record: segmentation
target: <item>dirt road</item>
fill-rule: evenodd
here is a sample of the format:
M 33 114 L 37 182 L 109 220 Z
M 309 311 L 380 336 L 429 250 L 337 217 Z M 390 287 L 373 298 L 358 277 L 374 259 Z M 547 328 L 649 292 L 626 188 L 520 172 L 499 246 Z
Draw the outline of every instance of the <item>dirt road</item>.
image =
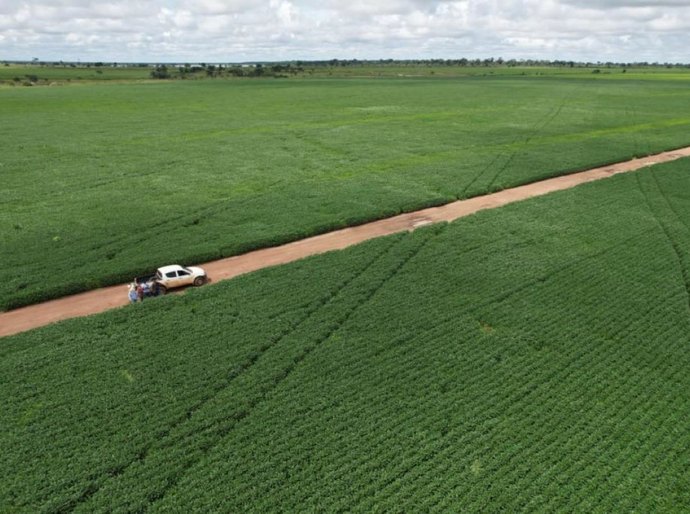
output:
M 690 156 L 690 147 L 641 158 L 542 181 L 483 196 L 455 202 L 439 207 L 430 208 L 324 234 L 276 247 L 259 250 L 237 256 L 202 264 L 213 281 L 223 280 L 268 267 L 288 263 L 311 255 L 344 248 L 370 239 L 403 231 L 410 231 L 421 226 L 443 221 L 451 221 L 481 210 L 494 208 L 518 201 L 571 187 L 655 164 Z M 14 334 L 61 320 L 94 314 L 128 304 L 126 284 L 91 291 L 6 312 L 0 314 L 0 337 Z

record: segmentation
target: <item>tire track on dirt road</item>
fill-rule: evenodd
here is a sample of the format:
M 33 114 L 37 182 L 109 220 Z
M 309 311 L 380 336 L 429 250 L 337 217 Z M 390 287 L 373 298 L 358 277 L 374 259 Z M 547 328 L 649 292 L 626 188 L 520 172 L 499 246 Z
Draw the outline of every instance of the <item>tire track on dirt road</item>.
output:
M 617 174 L 637 170 L 641 168 L 690 156 L 690 146 L 675 150 L 548 179 L 482 196 L 453 202 L 442 206 L 425 209 L 326 233 L 283 245 L 254 251 L 241 255 L 202 264 L 213 281 L 225 280 L 261 269 L 288 263 L 316 254 L 342 249 L 378 237 L 412 230 L 432 223 L 449 222 L 482 210 L 496 208 L 515 202 L 570 188 L 580 184 L 605 178 Z M 94 314 L 127 305 L 127 286 L 123 284 L 83 293 L 0 313 L 0 337 L 11 335 L 66 319 Z

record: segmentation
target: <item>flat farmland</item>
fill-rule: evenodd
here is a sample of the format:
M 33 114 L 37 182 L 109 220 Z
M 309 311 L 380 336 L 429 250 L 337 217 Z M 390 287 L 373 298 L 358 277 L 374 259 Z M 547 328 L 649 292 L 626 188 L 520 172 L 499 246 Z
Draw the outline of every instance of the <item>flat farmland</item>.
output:
M 3 82 L 7 84 L 22 85 L 32 82 L 39 84 L 56 84 L 65 82 L 98 81 L 128 81 L 149 79 L 152 68 L 144 66 L 115 67 L 94 65 L 73 67 L 69 65 L 58 66 L 48 65 L 31 65 L 9 64 L 0 66 L 0 86 Z
M 0 507 L 9 512 L 276 512 L 280 511 L 529 512 L 687 512 L 690 508 L 690 397 L 690 352 L 690 159 L 684 159 L 478 214 L 447 225 L 437 225 L 248 275 L 220 284 L 83 319 L 69 321 L 4 339 L 0 351 L 0 454 Z
M 4 276 L 0 284 L 0 308 L 5 309 L 125 280 L 166 262 L 191 264 L 292 240 L 333 229 L 598 165 L 690 144 L 690 74 L 679 72 L 596 75 L 589 70 L 560 76 L 475 76 L 456 78 L 406 78 L 185 81 L 133 84 L 83 84 L 66 87 L 0 88 L 2 155 L 0 159 L 0 258 Z

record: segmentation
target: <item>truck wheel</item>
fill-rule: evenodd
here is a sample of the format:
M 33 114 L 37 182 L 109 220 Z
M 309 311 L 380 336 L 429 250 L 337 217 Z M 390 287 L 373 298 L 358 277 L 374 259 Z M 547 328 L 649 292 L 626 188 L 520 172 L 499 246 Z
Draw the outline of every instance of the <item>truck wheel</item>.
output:
M 165 295 L 167 292 L 167 288 L 164 286 L 160 285 L 158 289 L 159 295 Z
M 206 281 L 206 278 L 204 277 L 197 277 L 196 279 L 195 277 L 194 284 L 195 286 L 199 286 L 203 285 Z

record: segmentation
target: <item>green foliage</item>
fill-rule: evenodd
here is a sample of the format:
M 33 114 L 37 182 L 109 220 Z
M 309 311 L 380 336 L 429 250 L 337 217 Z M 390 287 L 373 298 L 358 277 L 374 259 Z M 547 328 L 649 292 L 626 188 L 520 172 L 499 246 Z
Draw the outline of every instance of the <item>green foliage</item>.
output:
M 159 65 L 154 68 L 156 69 L 151 71 L 151 78 L 158 79 L 165 79 L 170 78 L 170 74 L 166 65 Z
M 236 280 L 3 339 L 0 349 L 0 454 L 0 508 L 22 512 L 190 511 L 203 512 L 383 511 L 490 512 L 682 512 L 689 511 L 690 367 L 690 160 L 686 159 L 478 214 L 448 225 L 433 226 L 245 276 Z
M 107 66 L 97 63 L 92 67 L 83 65 L 65 64 L 59 65 L 8 65 L 0 68 L 0 83 L 11 81 L 14 77 L 31 75 L 37 78 L 37 82 L 41 84 L 65 83 L 73 81 L 129 81 L 140 80 L 149 78 L 150 70 L 149 66 Z
M 650 80 L 597 79 L 590 77 L 471 77 L 460 79 L 185 81 L 139 84 L 106 84 L 59 88 L 6 88 L 0 92 L 3 188 L 0 192 L 0 255 L 4 280 L 0 281 L 1 310 L 127 279 L 167 262 L 189 264 L 283 242 L 351 224 L 492 191 L 580 169 L 689 144 L 690 90 L 681 78 Z

